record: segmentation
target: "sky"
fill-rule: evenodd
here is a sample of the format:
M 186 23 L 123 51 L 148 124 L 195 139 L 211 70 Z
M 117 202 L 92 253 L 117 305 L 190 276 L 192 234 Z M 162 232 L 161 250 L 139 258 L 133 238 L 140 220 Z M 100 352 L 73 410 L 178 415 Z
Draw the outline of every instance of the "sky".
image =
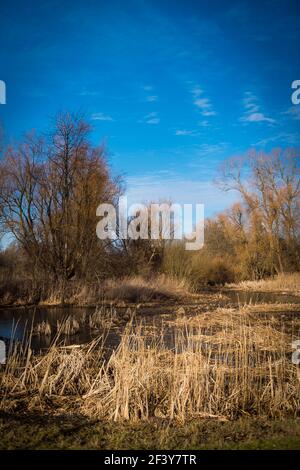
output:
M 130 202 L 165 199 L 181 203 L 204 203 L 206 215 L 210 216 L 227 207 L 236 199 L 236 194 L 220 192 L 214 182 L 223 159 L 246 153 L 251 148 L 268 151 L 275 147 L 300 147 L 300 107 L 291 103 L 291 83 L 300 78 L 300 2 L 287 0 L 255 1 L 127 0 L 19 1 L 11 0 L 1 4 L 0 29 L 0 79 L 6 82 L 7 103 L 0 106 L 0 121 L 4 127 L 7 142 L 13 142 L 32 129 L 46 130 L 52 117 L 60 111 L 81 111 L 93 125 L 92 140 L 94 144 L 106 143 L 113 174 L 123 174 Z

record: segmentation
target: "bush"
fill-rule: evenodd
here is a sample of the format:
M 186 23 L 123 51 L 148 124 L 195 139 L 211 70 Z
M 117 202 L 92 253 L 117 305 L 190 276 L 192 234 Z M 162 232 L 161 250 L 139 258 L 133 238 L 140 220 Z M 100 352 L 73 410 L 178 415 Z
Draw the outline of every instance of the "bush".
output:
M 234 273 L 232 269 L 227 261 L 220 258 L 216 258 L 210 261 L 207 267 L 206 280 L 207 284 L 212 285 L 223 285 L 226 283 L 234 281 Z

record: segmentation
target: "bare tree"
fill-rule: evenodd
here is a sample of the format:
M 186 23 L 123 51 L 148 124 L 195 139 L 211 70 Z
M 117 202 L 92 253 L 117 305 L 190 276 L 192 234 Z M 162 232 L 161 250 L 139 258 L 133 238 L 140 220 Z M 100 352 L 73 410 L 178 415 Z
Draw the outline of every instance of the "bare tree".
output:
M 281 272 L 292 267 L 296 270 L 300 268 L 299 236 L 300 232 L 300 205 L 299 154 L 294 150 L 284 151 L 277 149 L 268 154 L 252 151 L 243 159 L 232 159 L 225 164 L 222 170 L 222 185 L 225 190 L 235 189 L 240 193 L 247 211 L 252 233 L 252 239 L 256 238 L 258 244 L 261 240 L 264 236 L 268 241 L 268 255 L 271 259 L 271 270 L 275 272 Z M 292 264 L 287 262 L 287 258 L 294 260 Z
M 54 279 L 65 281 L 76 275 L 83 275 L 99 254 L 102 245 L 95 235 L 96 219 L 96 208 L 102 202 L 112 202 L 120 190 L 119 184 L 110 177 L 103 147 L 95 148 L 88 142 L 89 126 L 79 115 L 63 114 L 58 116 L 49 135 L 45 138 L 33 135 L 27 136 L 24 142 L 16 147 L 10 147 L 6 152 L 0 164 L 0 210 L 1 224 L 4 230 L 11 233 L 25 250 L 35 265 L 54 275 Z

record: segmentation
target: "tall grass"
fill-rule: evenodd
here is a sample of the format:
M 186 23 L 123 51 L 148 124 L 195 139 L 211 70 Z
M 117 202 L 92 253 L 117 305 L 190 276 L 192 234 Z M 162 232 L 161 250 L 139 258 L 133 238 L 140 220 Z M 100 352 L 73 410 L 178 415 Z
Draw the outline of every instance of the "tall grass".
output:
M 162 274 L 146 279 L 141 276 L 133 276 L 121 279 L 111 280 L 107 280 L 104 285 L 104 295 L 106 299 L 113 300 L 118 300 L 130 302 L 144 302 L 156 300 L 176 299 L 188 294 L 189 289 L 189 285 L 188 281 L 177 279 L 173 277 Z
M 286 273 L 280 274 L 273 278 L 263 279 L 255 281 L 243 281 L 237 284 L 228 284 L 227 287 L 239 288 L 244 290 L 265 291 L 274 291 L 272 292 L 280 291 L 284 291 L 289 292 L 296 293 L 300 294 L 300 273 L 296 272 L 294 273 Z
M 67 347 L 59 343 L 59 334 L 45 355 L 33 355 L 29 346 L 21 351 L 16 348 L 11 352 L 8 362 L 0 376 L 0 410 L 36 410 L 54 413 L 73 412 L 108 420 L 144 420 L 157 417 L 183 421 L 193 417 L 209 417 L 227 420 L 242 415 L 293 416 L 299 414 L 300 396 L 300 383 L 297 376 L 297 367 L 291 363 L 290 337 L 264 320 L 255 319 L 246 311 L 234 311 L 221 309 L 213 314 L 202 315 L 187 320 L 181 317 L 176 320 L 173 342 L 168 343 L 166 325 L 154 336 L 148 335 L 146 327 L 141 324 L 135 325 L 131 322 L 126 329 L 116 350 L 109 355 L 104 347 L 103 336 L 84 346 Z
M 186 279 L 178 279 L 174 276 L 163 274 L 157 274 L 150 277 L 135 276 L 107 279 L 100 282 L 97 279 L 92 282 L 88 282 L 77 280 L 71 281 L 65 286 L 59 283 L 54 283 L 50 282 L 44 284 L 38 289 L 32 287 L 32 283 L 19 281 L 10 286 L 2 286 L 0 290 L 0 305 L 9 305 L 28 304 L 53 306 L 62 304 L 82 306 L 91 305 L 97 305 L 105 300 L 110 301 L 122 301 L 131 303 L 138 302 L 146 302 L 160 300 L 176 299 L 188 294 L 190 289 L 190 282 Z

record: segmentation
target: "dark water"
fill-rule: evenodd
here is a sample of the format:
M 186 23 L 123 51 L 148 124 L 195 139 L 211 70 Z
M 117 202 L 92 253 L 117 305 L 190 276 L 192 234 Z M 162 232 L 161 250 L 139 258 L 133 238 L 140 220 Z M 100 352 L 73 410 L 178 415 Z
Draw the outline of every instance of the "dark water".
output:
M 57 331 L 57 322 L 63 323 L 68 318 L 76 319 L 80 325 L 78 332 L 70 335 L 61 334 L 58 342 L 66 345 L 86 343 L 99 336 L 103 336 L 105 344 L 110 348 L 114 348 L 119 344 L 120 338 L 126 326 L 127 321 L 123 319 L 124 313 L 128 310 L 123 308 L 117 308 L 114 310 L 119 321 L 110 323 L 110 309 L 108 306 L 108 326 L 91 328 L 89 324 L 89 319 L 95 312 L 95 307 L 37 307 L 33 308 L 14 308 L 0 309 L 0 339 L 5 341 L 9 345 L 12 341 L 26 343 L 29 337 L 32 349 L 37 352 L 41 350 L 48 349 L 55 339 Z M 158 313 L 151 311 L 149 307 L 143 312 L 133 319 L 133 323 L 138 326 L 142 323 L 150 328 L 156 329 L 161 327 L 166 316 L 170 318 L 171 314 Z M 51 331 L 51 335 L 39 334 L 35 333 L 35 327 L 43 322 L 50 323 Z
M 118 344 L 127 322 L 121 320 L 124 313 L 124 308 L 117 309 L 117 315 L 120 315 L 120 321 L 116 324 L 113 323 L 109 329 L 103 328 L 91 329 L 89 325 L 89 317 L 95 312 L 95 308 L 61 307 L 38 307 L 36 308 L 18 308 L 0 309 L 0 339 L 4 339 L 8 342 L 12 341 L 24 341 L 29 334 L 31 329 L 43 322 L 49 322 L 52 331 L 51 335 L 35 334 L 32 336 L 31 343 L 32 349 L 36 351 L 47 349 L 51 344 L 55 335 L 57 325 L 57 321 L 61 322 L 66 318 L 71 317 L 78 320 L 80 324 L 80 328 L 77 333 L 67 336 L 61 336 L 66 345 L 73 344 L 80 344 L 85 343 L 102 334 L 106 337 L 106 343 L 110 348 L 114 348 Z M 230 291 L 223 291 L 224 295 L 217 304 L 208 300 L 205 306 L 201 306 L 200 311 L 210 310 L 220 306 L 237 306 L 246 304 L 275 303 L 284 303 L 299 304 L 299 311 L 300 313 L 300 297 L 290 295 L 258 292 Z M 150 307 L 140 309 L 134 320 L 137 325 L 141 322 L 153 329 L 153 334 L 160 329 L 161 325 L 171 318 L 175 316 L 176 306 L 166 309 L 162 306 L 158 307 Z M 187 315 L 199 314 L 198 304 L 188 306 L 184 306 Z M 174 331 L 167 327 L 166 332 L 170 345 L 174 340 Z M 299 317 L 299 312 L 295 314 Z
M 48 308 L 39 307 L 35 308 L 12 308 L 0 310 L 0 338 L 9 339 L 16 341 L 22 341 L 26 339 L 30 333 L 31 329 L 38 324 L 47 321 L 51 325 L 52 335 L 39 335 L 33 334 L 31 342 L 33 349 L 43 349 L 49 347 L 53 338 L 57 323 L 57 321 L 62 321 L 70 316 L 80 319 L 84 315 L 89 315 L 93 313 L 95 309 L 85 308 L 68 308 L 54 307 Z M 87 342 L 95 336 L 89 328 L 81 328 L 79 332 L 67 339 L 66 344 Z
M 285 304 L 289 303 L 294 304 L 300 304 L 300 296 L 297 296 L 289 294 L 285 294 L 269 292 L 262 292 L 240 291 L 228 291 L 228 290 L 223 293 L 232 301 L 234 305 L 240 304 L 241 305 L 246 304 L 273 303 L 280 303 Z

